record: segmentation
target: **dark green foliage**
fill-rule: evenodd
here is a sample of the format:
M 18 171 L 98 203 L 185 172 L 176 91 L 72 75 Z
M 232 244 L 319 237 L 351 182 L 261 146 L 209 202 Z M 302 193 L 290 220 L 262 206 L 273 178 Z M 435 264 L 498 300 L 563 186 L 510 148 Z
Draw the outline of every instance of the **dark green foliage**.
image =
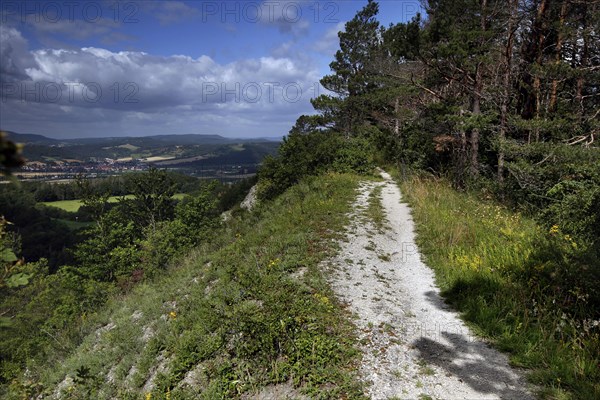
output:
M 600 320 L 600 268 L 600 258 L 592 251 L 579 249 L 580 245 L 569 235 L 564 233 L 558 228 L 551 229 L 549 235 L 537 239 L 535 246 L 536 250 L 519 272 L 517 279 L 528 284 L 538 303 L 552 302 L 552 309 L 563 313 L 570 318 L 577 321 L 592 320 Z
M 117 281 L 127 286 L 138 281 L 145 275 L 152 275 L 158 271 L 163 270 L 172 258 L 208 238 L 210 231 L 218 227 L 217 201 L 214 194 L 215 184 L 205 186 L 193 196 L 187 196 L 176 205 L 172 198 L 175 186 L 173 182 L 164 171 L 152 169 L 148 173 L 136 175 L 131 188 L 134 198 L 121 200 L 118 204 L 107 211 L 107 198 L 93 194 L 84 199 L 84 204 L 94 211 L 96 218 L 96 224 L 86 232 L 87 239 L 76 248 L 74 253 L 83 273 L 91 279 L 99 281 L 110 282 Z
M 309 133 L 299 133 L 293 132 L 285 138 L 281 146 L 277 157 L 267 157 L 264 162 L 259 174 L 259 196 L 264 199 L 273 198 L 301 180 L 307 176 L 316 175 L 328 171 L 366 173 L 373 168 L 369 142 L 363 138 L 357 138 L 347 139 L 337 132 L 316 130 Z
M 66 349 L 62 345 L 78 333 L 72 327 L 77 326 L 82 316 L 92 312 L 104 303 L 110 291 L 110 286 L 84 278 L 77 270 L 71 267 L 62 267 L 56 274 L 48 274 L 48 264 L 43 260 L 37 263 L 31 263 L 21 266 L 18 270 L 31 276 L 30 282 L 25 286 L 9 289 L 3 292 L 0 298 L 0 306 L 3 316 L 9 319 L 9 324 L 0 329 L 0 357 L 2 361 L 0 368 L 0 382 L 5 383 L 15 376 L 30 358 L 42 357 L 51 352 L 61 352 Z
M 169 262 L 173 260 L 178 256 L 184 255 L 193 247 L 210 239 L 220 225 L 220 219 L 217 207 L 218 203 L 213 193 L 214 185 L 208 185 L 199 193 L 194 196 L 187 196 L 175 207 L 175 219 L 160 222 L 155 227 L 149 226 L 145 229 L 145 237 L 140 243 L 141 249 L 139 257 L 141 257 L 141 266 L 145 274 L 151 275 L 166 268 Z
M 77 329 L 87 315 L 96 312 L 114 292 L 128 292 L 134 284 L 162 273 L 173 260 L 180 258 L 197 245 L 207 241 L 220 222 L 217 203 L 215 184 L 205 185 L 193 196 L 188 196 L 176 205 L 171 198 L 176 184 L 165 171 L 152 170 L 146 174 L 135 174 L 126 190 L 136 197 L 113 204 L 107 203 L 109 191 L 100 192 L 95 184 L 87 180 L 79 180 L 77 188 L 89 213 L 94 219 L 93 225 L 84 232 L 79 245 L 69 244 L 74 259 L 72 265 L 51 266 L 43 259 L 36 263 L 21 263 L 10 269 L 10 276 L 4 277 L 2 282 L 9 284 L 0 297 L 0 316 L 2 314 L 0 383 L 5 383 L 17 375 L 31 358 L 44 358 L 50 353 L 66 351 L 60 343 L 77 341 L 81 332 Z M 3 191 L 0 195 L 4 211 L 18 222 L 18 226 L 26 239 L 22 241 L 28 250 L 35 250 L 35 245 L 49 246 L 69 237 L 69 229 L 57 223 L 55 227 L 43 225 L 54 221 L 44 214 L 49 208 L 36 208 L 33 196 L 20 188 Z M 82 375 L 78 386 L 87 388 L 95 385 Z M 0 248 L 5 249 L 4 234 Z M 31 227 L 31 233 L 20 226 Z M 47 247 L 41 254 L 49 254 Z M 48 212 L 56 218 L 56 212 Z
M 152 168 L 146 173 L 134 175 L 130 187 L 133 199 L 125 199 L 121 201 L 121 205 L 129 220 L 133 221 L 138 228 L 156 224 L 158 222 L 171 219 L 173 215 L 175 205 L 172 197 L 175 193 L 176 187 L 175 183 L 165 171 Z
M 598 240 L 600 233 L 600 150 L 596 148 L 586 148 L 547 143 L 525 145 L 507 144 L 506 148 L 507 158 L 507 168 L 510 173 L 502 192 L 505 198 L 538 215 L 540 220 L 548 229 L 554 225 L 560 226 L 561 231 L 572 236 L 584 248 L 591 248 L 600 256 L 600 244 Z
M 190 233 L 194 232 L 199 236 L 197 240 L 200 241 L 213 229 L 217 227 L 216 221 L 218 220 L 217 208 L 218 202 L 213 193 L 216 185 L 213 183 L 204 187 L 202 191 L 193 196 L 187 196 L 175 207 L 175 215 L 178 220 L 190 230 Z
M 136 241 L 141 239 L 142 231 L 133 221 L 126 219 L 120 209 L 116 208 L 103 215 L 97 224 L 86 232 L 86 240 L 79 244 L 74 251 L 75 258 L 80 266 L 80 270 L 90 279 L 106 282 L 114 281 L 118 278 L 128 276 L 139 267 L 140 261 L 137 256 Z
M 362 124 L 367 114 L 361 96 L 374 89 L 375 85 L 369 77 L 371 73 L 369 66 L 372 53 L 379 44 L 378 32 L 379 28 L 379 23 L 376 19 L 379 7 L 373 0 L 369 0 L 367 5 L 350 21 L 346 23 L 344 31 L 338 33 L 340 41 L 340 49 L 336 52 L 334 61 L 330 63 L 330 67 L 334 74 L 323 77 L 320 82 L 328 90 L 336 94 L 336 96 L 322 95 L 311 101 L 314 108 L 322 113 L 320 117 L 322 126 L 329 127 L 348 136 L 353 134 L 356 126 Z
M 71 259 L 64 249 L 76 244 L 78 240 L 75 234 L 66 226 L 56 219 L 57 215 L 43 207 L 37 207 L 32 195 L 24 190 L 21 186 L 11 182 L 0 186 L 0 213 L 11 223 L 6 228 L 9 233 L 18 239 L 18 248 L 14 249 L 20 257 L 24 257 L 26 261 L 36 262 L 41 258 L 46 258 L 49 262 L 51 269 L 55 270 L 61 263 L 69 263 Z

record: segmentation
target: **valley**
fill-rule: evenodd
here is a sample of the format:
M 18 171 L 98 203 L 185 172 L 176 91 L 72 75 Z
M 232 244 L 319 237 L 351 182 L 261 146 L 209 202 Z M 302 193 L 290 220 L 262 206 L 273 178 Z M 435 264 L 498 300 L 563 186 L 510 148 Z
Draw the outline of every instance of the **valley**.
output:
M 142 137 L 123 137 L 64 139 L 52 139 L 41 135 L 23 134 L 8 131 L 8 137 L 15 142 L 24 145 L 23 154 L 27 161 L 26 165 L 14 173 L 17 178 L 27 181 L 39 181 L 68 182 L 81 175 L 90 178 L 114 176 L 128 172 L 145 171 L 152 167 L 161 168 L 204 179 L 216 179 L 222 182 L 229 182 L 253 176 L 265 156 L 275 154 L 280 142 L 269 138 L 245 139 L 231 139 L 216 135 L 166 135 Z

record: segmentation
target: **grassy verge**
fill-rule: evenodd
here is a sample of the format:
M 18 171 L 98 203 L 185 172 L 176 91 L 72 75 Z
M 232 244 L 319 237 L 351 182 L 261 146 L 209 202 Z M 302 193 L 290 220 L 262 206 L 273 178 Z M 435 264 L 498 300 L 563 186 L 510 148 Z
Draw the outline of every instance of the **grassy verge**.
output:
M 185 257 L 166 276 L 151 283 L 140 285 L 124 298 L 115 298 L 104 310 L 93 316 L 81 316 L 86 320 L 79 329 L 86 333 L 83 342 L 77 345 L 64 343 L 48 363 L 30 366 L 27 380 L 13 387 L 13 393 L 56 393 L 59 386 L 61 398 L 136 399 L 200 399 L 239 398 L 245 394 L 272 389 L 276 385 L 289 388 L 291 396 L 303 392 L 316 399 L 362 399 L 362 389 L 353 376 L 360 355 L 354 348 L 353 328 L 342 305 L 337 303 L 319 267 L 319 263 L 334 252 L 333 242 L 347 222 L 346 214 L 354 197 L 358 178 L 350 175 L 327 175 L 294 186 L 277 199 L 251 214 L 234 215 L 214 240 Z
M 514 365 L 529 368 L 531 381 L 540 386 L 540 397 L 550 399 L 600 399 L 600 346 L 598 321 L 590 317 L 598 314 L 587 302 L 586 296 L 577 295 L 578 288 L 576 276 L 566 280 L 564 260 L 551 259 L 551 253 L 559 259 L 577 247 L 567 235 L 561 235 L 558 227 L 548 232 L 543 230 L 531 220 L 490 202 L 484 202 L 473 195 L 456 192 L 443 180 L 411 178 L 401 182 L 403 196 L 412 207 L 418 235 L 418 244 L 428 264 L 435 270 L 437 281 L 448 301 L 454 305 L 478 334 L 490 339 L 500 349 L 509 352 Z

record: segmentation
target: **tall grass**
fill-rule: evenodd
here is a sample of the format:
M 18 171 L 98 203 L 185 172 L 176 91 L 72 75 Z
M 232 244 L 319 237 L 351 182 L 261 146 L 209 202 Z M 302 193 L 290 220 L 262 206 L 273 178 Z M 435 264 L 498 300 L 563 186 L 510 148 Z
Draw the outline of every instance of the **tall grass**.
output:
M 568 265 L 578 245 L 567 235 L 561 235 L 559 227 L 554 227 L 550 232 L 543 230 L 533 221 L 490 201 L 483 201 L 477 195 L 457 192 L 442 179 L 411 177 L 400 182 L 404 199 L 411 205 L 416 224 L 418 244 L 426 259 L 427 264 L 434 269 L 437 281 L 446 299 L 458 309 L 476 332 L 492 341 L 500 349 L 509 353 L 513 365 L 530 369 L 530 380 L 539 386 L 541 399 L 600 399 L 600 355 L 598 313 L 590 296 L 599 282 L 591 282 L 574 275 L 587 271 L 586 266 Z

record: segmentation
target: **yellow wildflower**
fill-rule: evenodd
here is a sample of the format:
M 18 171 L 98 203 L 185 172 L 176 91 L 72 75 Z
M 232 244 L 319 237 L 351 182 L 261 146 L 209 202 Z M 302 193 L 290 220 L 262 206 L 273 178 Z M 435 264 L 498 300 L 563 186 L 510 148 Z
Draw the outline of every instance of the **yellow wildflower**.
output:
M 175 311 L 171 311 L 169 314 L 169 317 L 173 319 L 175 319 L 177 317 L 177 313 Z
M 567 234 L 568 235 L 564 235 L 564 240 L 568 242 L 575 250 L 577 247 L 577 243 L 573 240 L 571 236 Z
M 314 296 L 317 300 L 319 300 L 322 304 L 326 305 L 330 305 L 330 299 L 326 296 L 319 293 L 315 293 Z

